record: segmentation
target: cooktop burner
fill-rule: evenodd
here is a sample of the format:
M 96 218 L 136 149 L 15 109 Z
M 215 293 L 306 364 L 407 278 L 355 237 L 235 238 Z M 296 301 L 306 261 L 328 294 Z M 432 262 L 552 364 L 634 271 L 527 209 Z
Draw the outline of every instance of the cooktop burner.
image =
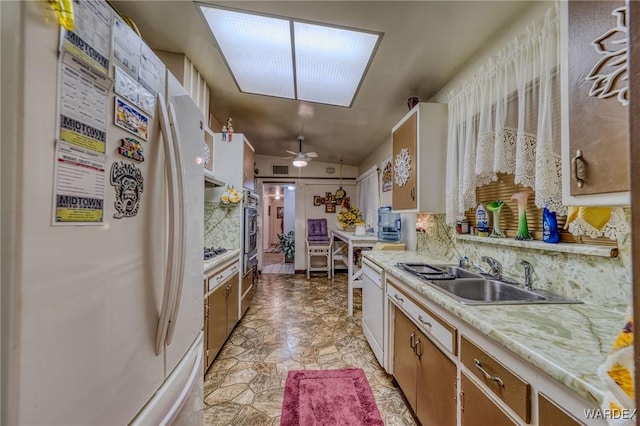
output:
M 214 257 L 222 254 L 226 252 L 228 250 L 225 248 L 220 248 L 222 247 L 216 248 L 211 247 L 209 248 L 205 247 L 204 250 L 204 260 L 208 260 Z

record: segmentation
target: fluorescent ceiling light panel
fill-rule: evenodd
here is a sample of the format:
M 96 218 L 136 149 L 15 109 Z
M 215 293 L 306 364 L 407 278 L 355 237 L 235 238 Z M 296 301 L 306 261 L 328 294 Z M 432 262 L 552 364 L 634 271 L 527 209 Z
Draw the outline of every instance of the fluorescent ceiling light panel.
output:
M 200 5 L 203 15 L 209 26 L 241 91 L 251 93 L 294 99 L 295 95 L 293 71 L 293 63 L 291 51 L 291 35 L 290 24 L 289 20 L 243 13 Z
M 240 90 L 244 92 L 349 107 L 352 103 L 382 34 L 295 21 L 291 19 L 245 13 L 220 8 L 207 4 L 198 4 L 216 40 Z
M 344 106 L 350 105 L 366 69 L 379 37 L 375 34 L 305 23 L 294 22 L 296 68 L 298 99 L 315 102 Z

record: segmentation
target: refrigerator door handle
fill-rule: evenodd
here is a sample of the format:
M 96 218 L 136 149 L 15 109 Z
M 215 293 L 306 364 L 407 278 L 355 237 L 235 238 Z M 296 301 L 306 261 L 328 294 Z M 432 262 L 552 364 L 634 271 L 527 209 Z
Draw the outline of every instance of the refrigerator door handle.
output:
M 176 268 L 176 249 L 174 245 L 176 230 L 177 211 L 176 192 L 175 160 L 172 148 L 173 144 L 166 104 L 164 98 L 159 94 L 157 98 L 160 112 L 159 117 L 160 128 L 161 130 L 165 155 L 165 171 L 168 182 L 168 227 L 167 242 L 168 246 L 165 271 L 165 279 L 162 305 L 159 317 L 156 339 L 156 354 L 159 355 L 162 351 L 169 325 L 170 315 L 170 310 L 173 306 L 172 302 L 174 298 L 174 287 Z
M 168 110 L 173 142 L 174 157 L 175 159 L 177 172 L 177 191 L 179 195 L 178 202 L 178 227 L 179 235 L 178 239 L 179 243 L 178 248 L 178 266 L 175 283 L 175 294 L 171 311 L 170 316 L 166 339 L 166 344 L 170 345 L 172 341 L 178 314 L 183 284 L 183 278 L 185 267 L 186 235 L 185 206 L 187 201 L 185 198 L 186 191 L 184 187 L 184 173 L 183 164 L 181 156 L 181 144 L 179 128 L 174 106 L 170 101 L 168 104 Z

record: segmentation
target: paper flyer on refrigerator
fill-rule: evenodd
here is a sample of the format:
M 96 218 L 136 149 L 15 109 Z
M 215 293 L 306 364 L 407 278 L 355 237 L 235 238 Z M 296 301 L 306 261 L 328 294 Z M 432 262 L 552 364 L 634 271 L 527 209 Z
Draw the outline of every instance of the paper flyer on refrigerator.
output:
M 66 51 L 63 56 L 60 75 L 59 94 L 59 120 L 60 124 L 59 137 L 68 142 L 104 154 L 107 135 L 108 119 L 108 98 L 112 82 L 110 78 L 97 72 L 82 61 Z
M 64 36 L 63 47 L 92 66 L 93 67 L 104 74 L 108 74 L 111 41 L 112 11 L 107 2 L 92 0 L 85 0 L 83 1 L 74 1 L 75 30 L 71 31 L 65 31 Z
M 54 173 L 54 205 L 53 224 L 102 224 L 104 219 L 105 183 L 105 170 L 106 156 L 59 140 L 56 143 L 56 149 Z

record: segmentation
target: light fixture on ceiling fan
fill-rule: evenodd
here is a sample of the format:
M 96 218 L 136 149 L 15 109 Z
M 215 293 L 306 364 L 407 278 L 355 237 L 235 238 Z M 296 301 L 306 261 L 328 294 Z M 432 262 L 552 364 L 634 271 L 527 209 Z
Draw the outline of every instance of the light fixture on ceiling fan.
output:
M 304 139 L 301 135 L 297 137 L 299 144 L 299 151 L 298 153 L 291 151 L 285 151 L 293 155 L 293 157 L 283 157 L 286 158 L 293 158 L 293 166 L 298 167 L 305 167 L 312 158 L 316 158 L 318 155 L 314 152 L 304 153 L 303 155 L 301 146 Z

